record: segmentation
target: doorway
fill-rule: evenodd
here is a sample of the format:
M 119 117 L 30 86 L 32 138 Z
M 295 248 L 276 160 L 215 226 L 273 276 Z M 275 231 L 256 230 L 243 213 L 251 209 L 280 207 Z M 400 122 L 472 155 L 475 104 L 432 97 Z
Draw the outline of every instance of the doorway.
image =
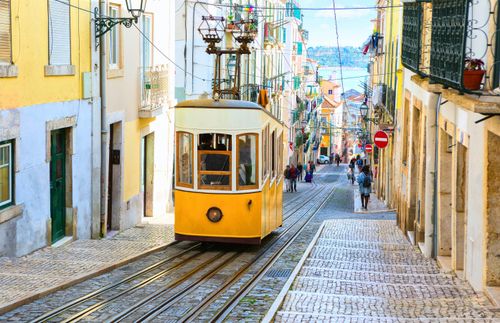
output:
M 121 142 L 122 133 L 121 122 L 110 124 L 110 132 L 109 136 L 110 140 L 109 145 L 108 173 L 107 210 L 107 220 L 106 225 L 107 231 L 120 230 L 121 198 L 121 150 L 122 140 Z
M 464 268 L 464 262 L 466 250 L 465 246 L 466 236 L 466 227 L 467 223 L 466 219 L 467 201 L 467 188 L 468 184 L 467 173 L 467 148 L 458 142 L 455 147 L 457 156 L 454 160 L 456 161 L 455 190 L 453 196 L 453 205 L 452 210 L 453 214 L 452 222 L 453 226 L 452 237 L 452 266 L 455 271 L 462 271 Z
M 154 190 L 153 192 L 154 170 L 154 133 L 151 133 L 141 138 L 141 190 L 143 197 L 143 215 L 146 217 L 153 217 L 153 198 Z
M 51 145 L 50 150 L 50 200 L 51 222 L 51 242 L 53 243 L 59 240 L 65 236 L 66 226 L 66 154 L 67 138 L 66 129 L 60 129 L 51 132 L 51 136 L 50 141 Z

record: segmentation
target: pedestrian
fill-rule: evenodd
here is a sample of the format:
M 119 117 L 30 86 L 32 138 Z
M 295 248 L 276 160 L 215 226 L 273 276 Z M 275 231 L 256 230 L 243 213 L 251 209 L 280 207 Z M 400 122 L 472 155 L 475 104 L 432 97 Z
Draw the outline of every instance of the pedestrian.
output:
M 359 185 L 359 189 L 361 198 L 362 206 L 366 211 L 369 200 L 371 191 L 371 185 L 373 181 L 372 177 L 370 173 L 370 169 L 368 165 L 364 165 L 366 166 L 363 166 L 361 174 L 358 176 L 357 181 Z
M 355 167 L 356 159 L 352 158 L 349 164 L 350 177 L 352 185 L 354 185 L 355 177 Z
M 284 171 L 285 185 L 286 192 L 289 192 L 290 190 L 290 167 L 291 166 L 287 165 Z
M 297 168 L 292 164 L 289 171 L 290 184 L 290 188 L 291 192 L 297 192 L 296 186 L 297 174 Z
M 360 156 L 361 155 L 357 155 L 356 160 L 356 165 L 358 166 L 358 170 L 360 174 L 362 171 L 363 165 L 363 161 Z
M 341 159 L 339 154 L 337 153 L 336 152 L 335 159 L 337 167 L 339 166 L 340 162 Z
M 306 168 L 305 181 L 306 182 L 310 182 L 308 183 L 312 182 L 312 171 L 311 162 L 310 160 L 307 164 Z
M 313 174 L 315 172 L 316 168 L 315 163 L 312 161 L 309 162 L 311 166 L 311 174 Z
M 302 181 L 303 165 L 299 162 L 298 161 L 297 169 L 298 177 L 297 177 L 299 181 Z
M 334 153 L 332 152 L 329 157 L 329 163 L 332 164 L 334 159 Z

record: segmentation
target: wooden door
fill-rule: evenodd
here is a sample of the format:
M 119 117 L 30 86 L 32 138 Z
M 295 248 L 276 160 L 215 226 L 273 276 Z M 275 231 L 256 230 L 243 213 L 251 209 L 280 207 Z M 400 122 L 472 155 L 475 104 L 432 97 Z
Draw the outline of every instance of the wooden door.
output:
M 51 150 L 50 173 L 50 193 L 52 234 L 51 237 L 53 243 L 65 236 L 65 205 L 66 185 L 65 181 L 66 171 L 66 131 L 63 129 L 51 132 Z

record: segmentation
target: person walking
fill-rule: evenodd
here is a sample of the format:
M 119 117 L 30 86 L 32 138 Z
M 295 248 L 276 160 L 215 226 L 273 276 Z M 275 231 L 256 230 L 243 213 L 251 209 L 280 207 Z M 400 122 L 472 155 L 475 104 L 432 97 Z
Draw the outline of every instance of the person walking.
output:
M 299 181 L 302 181 L 303 165 L 299 162 L 298 161 L 297 170 L 298 175 L 297 177 Z
M 352 158 L 349 164 L 349 168 L 350 174 L 351 184 L 354 185 L 355 177 L 355 167 L 356 159 Z
M 306 168 L 305 181 L 306 182 L 310 183 L 311 181 L 312 183 L 312 171 L 311 164 L 310 160 L 307 164 Z
M 335 159 L 337 167 L 339 167 L 340 161 L 341 159 L 339 154 L 338 153 L 335 155 Z
M 360 156 L 361 155 L 357 155 L 356 160 L 356 165 L 358 166 L 358 170 L 360 174 L 362 171 L 363 165 L 363 161 Z
M 298 172 L 296 167 L 292 164 L 289 171 L 290 184 L 290 188 L 291 192 L 297 192 L 296 186 L 297 174 Z
M 361 174 L 358 176 L 357 181 L 359 185 L 359 189 L 361 198 L 362 206 L 365 210 L 367 210 L 367 206 L 369 201 L 373 179 L 370 173 L 370 169 L 368 165 L 364 165 L 366 166 L 363 166 Z
M 291 166 L 287 165 L 284 171 L 285 185 L 286 192 L 289 192 L 290 190 L 290 167 Z

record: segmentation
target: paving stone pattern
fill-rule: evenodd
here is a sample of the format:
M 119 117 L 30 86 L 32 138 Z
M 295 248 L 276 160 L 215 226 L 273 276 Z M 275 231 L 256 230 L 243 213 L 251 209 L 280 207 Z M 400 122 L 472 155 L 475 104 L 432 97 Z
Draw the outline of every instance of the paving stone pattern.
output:
M 500 312 L 492 310 L 490 303 L 482 296 L 477 295 L 469 285 L 455 276 L 442 273 L 434 261 L 426 258 L 409 244 L 392 220 L 372 220 L 337 219 L 325 221 L 323 230 L 294 281 L 275 317 L 276 322 L 435 322 L 500 322 Z
M 46 291 L 68 283 L 95 272 L 100 272 L 105 269 L 132 257 L 140 255 L 150 250 L 165 245 L 173 240 L 173 227 L 169 225 L 147 225 L 127 230 L 108 239 L 96 240 L 78 240 L 66 245 L 56 248 L 44 248 L 24 257 L 16 258 L 0 258 L 0 314 L 4 307 L 25 299 L 33 299 Z

